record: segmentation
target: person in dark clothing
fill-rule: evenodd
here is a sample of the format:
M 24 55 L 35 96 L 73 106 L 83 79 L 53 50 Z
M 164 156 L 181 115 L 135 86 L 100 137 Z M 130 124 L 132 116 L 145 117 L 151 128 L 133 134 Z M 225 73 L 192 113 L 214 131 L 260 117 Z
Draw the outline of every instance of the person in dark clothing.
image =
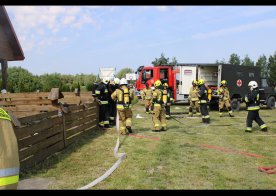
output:
M 100 127 L 109 128 L 109 101 L 110 93 L 109 95 L 107 84 L 108 86 L 108 80 L 102 80 L 99 84 L 95 90 L 95 94 L 97 99 L 96 100 L 98 101 L 99 105 L 99 125 Z
M 199 90 L 198 94 L 200 107 L 200 110 L 202 118 L 202 122 L 206 124 L 208 124 L 210 123 L 210 119 L 209 112 L 207 107 L 208 101 L 208 97 L 207 95 L 208 91 L 204 83 L 205 83 L 203 79 L 199 79 L 201 80 L 198 80 L 198 86 Z
M 110 125 L 115 125 L 116 123 L 116 115 L 117 111 L 116 107 L 116 103 L 111 97 L 111 95 L 114 91 L 115 93 L 115 90 L 119 88 L 120 79 L 119 78 L 115 78 L 114 80 L 109 83 L 109 90 L 108 88 L 110 96 L 109 97 L 109 115 Z
M 266 125 L 260 117 L 259 115 L 260 105 L 260 93 L 258 87 L 258 85 L 256 81 L 250 81 L 248 85 L 250 89 L 250 92 L 241 100 L 244 101 L 246 104 L 248 113 L 246 123 L 246 132 L 251 132 L 252 130 L 252 124 L 254 120 L 260 127 L 262 132 L 263 131 L 267 131 L 268 129 Z

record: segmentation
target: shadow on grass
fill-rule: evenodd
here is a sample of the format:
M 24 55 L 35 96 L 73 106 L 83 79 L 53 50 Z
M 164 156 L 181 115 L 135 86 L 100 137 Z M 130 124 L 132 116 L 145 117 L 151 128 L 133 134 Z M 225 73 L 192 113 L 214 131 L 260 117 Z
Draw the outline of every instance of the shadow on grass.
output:
M 71 155 L 71 153 L 75 152 L 81 147 L 86 144 L 91 143 L 92 140 L 97 138 L 97 137 L 101 136 L 107 132 L 109 130 L 106 130 L 98 128 L 97 130 L 94 130 L 86 133 L 80 138 L 60 151 L 53 154 L 48 157 L 40 162 L 29 168 L 23 169 L 20 172 L 20 180 L 27 179 L 25 178 L 30 178 L 31 176 L 36 174 L 43 173 L 49 169 L 54 168 L 56 164 L 58 164 L 61 160 L 65 159 Z

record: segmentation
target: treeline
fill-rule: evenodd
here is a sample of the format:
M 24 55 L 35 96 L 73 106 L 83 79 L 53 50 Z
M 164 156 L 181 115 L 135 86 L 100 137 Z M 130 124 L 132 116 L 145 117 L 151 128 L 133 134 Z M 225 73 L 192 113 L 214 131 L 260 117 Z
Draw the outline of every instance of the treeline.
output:
M 39 75 L 34 75 L 27 70 L 21 67 L 12 67 L 7 69 L 8 76 L 7 87 L 6 91 L 14 93 L 27 92 L 34 92 L 38 91 L 45 92 L 49 92 L 53 88 L 60 88 L 61 91 L 66 92 L 73 92 L 75 88 L 81 87 L 81 91 L 92 91 L 92 85 L 97 79 L 97 75 L 91 74 L 64 75 L 59 73 L 45 74 L 38 76 Z M 2 78 L 1 80 L 1 87 L 2 85 Z

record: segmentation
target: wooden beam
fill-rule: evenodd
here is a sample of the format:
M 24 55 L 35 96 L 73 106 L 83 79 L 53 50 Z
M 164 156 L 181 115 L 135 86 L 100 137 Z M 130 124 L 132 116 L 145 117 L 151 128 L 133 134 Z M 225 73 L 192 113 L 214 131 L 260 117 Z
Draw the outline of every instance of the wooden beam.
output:
M 0 60 L 1 64 L 2 78 L 2 89 L 6 89 L 7 91 L 7 80 L 8 76 L 7 71 L 8 65 L 7 60 L 1 59 Z

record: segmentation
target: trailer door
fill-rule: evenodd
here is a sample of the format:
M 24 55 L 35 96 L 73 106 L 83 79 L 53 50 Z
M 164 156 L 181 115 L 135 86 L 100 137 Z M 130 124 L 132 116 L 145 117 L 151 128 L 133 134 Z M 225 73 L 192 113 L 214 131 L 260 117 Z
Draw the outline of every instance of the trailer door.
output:
M 179 94 L 189 94 L 189 91 L 192 84 L 192 81 L 196 79 L 197 71 L 197 67 L 195 66 L 181 66 L 180 69 L 180 75 L 179 90 Z

